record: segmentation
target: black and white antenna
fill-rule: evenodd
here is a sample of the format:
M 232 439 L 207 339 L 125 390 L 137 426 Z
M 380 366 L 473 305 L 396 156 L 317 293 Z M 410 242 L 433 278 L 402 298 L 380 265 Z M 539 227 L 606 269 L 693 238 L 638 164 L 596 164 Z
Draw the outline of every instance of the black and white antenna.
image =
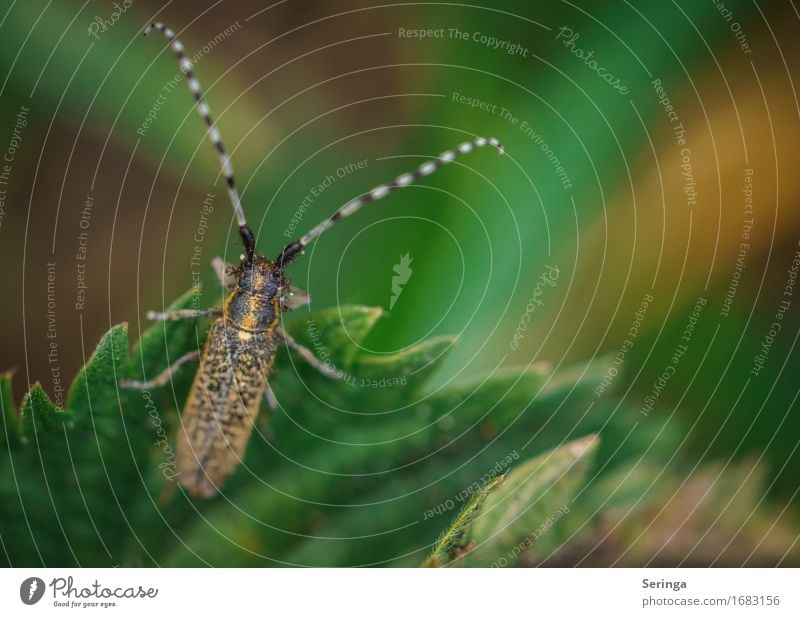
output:
M 414 171 L 402 174 L 391 183 L 379 185 L 367 193 L 347 203 L 300 238 L 285 246 L 283 250 L 276 260 L 280 267 L 286 267 L 303 249 L 340 220 L 350 216 L 369 203 L 380 200 L 396 190 L 410 185 L 419 179 L 430 175 L 443 166 L 453 161 L 460 155 L 466 154 L 477 148 L 489 145 L 495 147 L 502 157 L 504 150 L 502 144 L 495 138 L 478 137 L 470 141 L 465 142 L 453 149 L 443 152 L 436 158 L 421 165 Z
M 186 56 L 183 45 L 177 38 L 174 31 L 161 22 L 156 22 L 147 26 L 144 31 L 145 37 L 154 29 L 159 31 L 167 38 L 172 49 L 179 62 L 180 68 L 186 77 L 188 86 L 195 99 L 197 111 L 208 127 L 208 137 L 218 152 L 222 172 L 227 182 L 229 194 L 245 248 L 246 259 L 251 262 L 255 251 L 255 239 L 253 233 L 248 227 L 235 180 L 232 162 L 224 147 L 220 133 L 211 115 L 211 111 L 204 99 L 201 86 L 194 74 L 191 60 Z

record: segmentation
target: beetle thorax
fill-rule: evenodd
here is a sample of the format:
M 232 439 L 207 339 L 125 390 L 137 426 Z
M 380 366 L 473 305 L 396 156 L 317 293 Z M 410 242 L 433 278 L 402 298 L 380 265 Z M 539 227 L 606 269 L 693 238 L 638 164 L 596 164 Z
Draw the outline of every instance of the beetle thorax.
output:
M 275 263 L 260 256 L 256 256 L 252 263 L 243 263 L 236 273 L 236 282 L 224 305 L 224 317 L 229 324 L 239 329 L 251 332 L 265 332 L 273 329 L 279 318 L 280 297 L 282 292 L 283 276 Z

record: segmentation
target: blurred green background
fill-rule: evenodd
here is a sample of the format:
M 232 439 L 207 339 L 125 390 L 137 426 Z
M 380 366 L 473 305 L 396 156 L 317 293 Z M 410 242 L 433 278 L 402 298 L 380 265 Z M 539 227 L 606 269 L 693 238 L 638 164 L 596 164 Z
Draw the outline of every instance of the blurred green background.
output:
M 524 563 L 596 565 L 794 563 L 800 520 L 794 508 L 800 483 L 797 335 L 799 296 L 786 290 L 800 237 L 798 154 L 800 115 L 796 90 L 800 16 L 785 2 L 576 2 L 381 5 L 311 2 L 134 2 L 111 25 L 111 2 L 5 2 L 0 7 L 0 150 L 13 147 L 0 228 L 2 368 L 12 369 L 15 401 L 37 380 L 56 403 L 56 378 L 66 387 L 110 327 L 128 321 L 132 341 L 146 325 L 144 312 L 166 306 L 193 284 L 200 256 L 204 306 L 221 300 L 208 262 L 216 254 L 235 262 L 241 250 L 217 163 L 184 84 L 164 87 L 179 72 L 161 37 L 141 38 L 142 27 L 157 18 L 178 31 L 190 57 L 200 52 L 195 68 L 234 162 L 245 209 L 263 252 L 276 255 L 305 197 L 317 191 L 293 232 L 298 236 L 352 198 L 474 135 L 494 135 L 506 145 L 506 158 L 482 149 L 334 227 L 291 268 L 292 279 L 313 294 L 312 311 L 354 303 L 385 309 L 363 341 L 363 354 L 379 356 L 401 351 L 433 336 L 458 336 L 458 343 L 437 366 L 425 390 L 433 394 L 500 369 L 542 370 L 581 386 L 512 402 L 506 420 L 537 409 L 537 423 L 483 422 L 483 441 L 455 440 L 451 457 L 409 474 L 385 473 L 377 485 L 353 488 L 354 504 L 422 493 L 429 508 L 516 447 L 531 455 L 594 431 L 603 443 L 587 480 L 587 494 L 631 490 L 621 504 L 621 525 L 604 499 L 589 502 L 586 525 Z M 190 546 L 215 565 L 266 565 L 279 551 L 291 563 L 339 565 L 418 562 L 450 515 L 436 518 L 412 542 L 399 531 L 421 517 L 421 502 L 386 509 L 352 507 L 350 529 L 305 491 L 303 454 L 313 455 L 332 434 L 315 425 L 313 402 L 307 411 L 275 425 L 277 447 L 298 456 L 282 475 L 304 517 L 276 513 L 235 497 L 211 506 L 211 522 L 231 521 L 223 532 L 210 530 L 192 506 L 176 516 L 195 525 L 168 546 Z M 647 414 L 642 410 L 680 343 L 698 297 L 706 302 L 677 367 Z M 97 556 L 88 548 L 83 564 L 193 563 L 190 550 L 147 558 Z M 332 528 L 342 537 L 377 534 L 378 541 L 335 541 L 336 548 L 297 548 L 292 534 L 325 536 Z M 414 271 L 390 312 L 393 268 L 408 253 Z M 239 516 L 256 523 L 250 552 L 218 538 L 241 531 Z M 574 52 L 581 48 L 624 85 L 626 93 L 612 87 Z M 644 296 L 653 296 L 630 350 L 625 344 Z M 752 225 L 742 258 L 743 229 L 747 224 L 745 181 L 752 177 Z M 363 404 L 373 412 L 397 408 L 398 401 L 386 393 Z M 362 471 L 382 469 L 380 449 L 365 449 Z M 779 332 L 763 351 L 782 301 L 788 301 Z M 536 290 L 548 266 L 559 268 L 556 283 Z M 659 80 L 677 116 L 672 122 L 653 81 Z M 127 530 L 157 544 L 161 530 Z M 77 309 L 79 272 L 86 285 L 84 307 Z M 605 393 L 596 390 L 610 369 L 617 371 Z M 85 273 L 76 254 L 86 231 Z M 420 29 L 442 33 L 425 39 L 403 33 Z M 309 315 L 305 308 L 286 318 L 299 324 Z M 336 171 L 361 160 L 367 162 L 351 174 Z M 203 228 L 204 199 L 214 206 Z M 565 46 L 564 26 L 579 36 Z M 57 551 L 45 565 L 64 565 Z M 527 310 L 525 332 L 512 343 Z M 337 473 L 336 458 L 320 460 Z M 630 464 L 612 473 L 618 458 Z M 682 124 L 686 145 L 675 139 Z

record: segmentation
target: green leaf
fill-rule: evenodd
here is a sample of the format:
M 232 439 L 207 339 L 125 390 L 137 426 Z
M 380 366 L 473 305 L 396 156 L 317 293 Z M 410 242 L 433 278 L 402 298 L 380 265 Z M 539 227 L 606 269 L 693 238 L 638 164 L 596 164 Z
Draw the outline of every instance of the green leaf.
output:
M 524 550 L 537 551 L 548 539 L 550 523 L 564 511 L 568 511 L 571 500 L 581 486 L 593 452 L 598 445 L 597 436 L 589 436 L 574 441 L 529 460 L 511 471 L 502 485 L 489 495 L 474 526 L 475 548 L 469 553 L 467 562 L 471 565 L 495 563 L 508 566 L 515 561 Z M 554 541 L 552 534 L 549 543 Z
M 0 476 L 3 480 L 0 495 L 17 494 L 16 500 L 5 499 L 0 518 L 20 518 L 36 528 L 36 538 L 20 538 L 18 543 L 7 548 L 11 564 L 108 565 L 121 554 L 121 546 L 128 541 L 130 507 L 141 494 L 140 468 L 144 462 L 143 447 L 153 442 L 144 438 L 145 416 L 126 418 L 121 411 L 116 380 L 128 353 L 127 326 L 123 324 L 114 327 L 102 337 L 95 351 L 68 388 L 65 410 L 57 408 L 37 383 L 23 399 L 20 415 L 23 448 L 18 448 L 13 455 L 13 466 L 0 467 Z
M 542 366 L 522 371 L 512 368 L 500 370 L 449 386 L 434 393 L 417 405 L 415 411 L 426 423 L 427 430 L 425 437 L 428 442 L 436 441 L 440 443 L 454 439 L 471 432 L 479 432 L 484 438 L 494 436 L 517 421 L 524 421 L 523 413 L 536 397 L 547 377 Z
M 29 442 L 33 440 L 43 441 L 55 437 L 57 441 L 63 441 L 64 428 L 70 424 L 71 414 L 64 410 L 60 409 L 53 404 L 39 383 L 35 383 L 21 403 L 20 415 L 21 435 L 23 442 Z
M 474 494 L 469 502 L 456 517 L 451 525 L 436 543 L 431 554 L 423 563 L 423 567 L 439 567 L 451 564 L 462 558 L 471 547 L 472 540 L 469 534 L 473 523 L 482 506 L 488 497 L 490 492 L 503 482 L 505 476 L 499 476 L 490 481 Z
M 106 433 L 117 433 L 119 426 L 119 403 L 117 383 L 128 356 L 128 326 L 124 323 L 113 327 L 103 336 L 89 360 L 74 379 L 67 396 L 67 408 L 76 412 L 76 420 L 83 427 L 91 426 L 94 430 Z
M 374 354 L 361 357 L 357 367 L 362 377 L 369 379 L 377 379 L 393 377 L 404 377 L 409 378 L 422 371 L 431 369 L 439 364 L 447 352 L 456 342 L 456 337 L 444 336 L 438 336 L 424 341 L 411 346 L 399 352 L 388 354 Z
M 13 371 L 7 371 L 0 374 L 0 415 L 2 418 L 3 436 L 0 436 L 0 450 L 5 449 L 11 449 L 18 444 L 19 440 L 20 424 L 13 398 L 12 381 Z
M 22 423 L 24 436 L 39 447 L 16 448 L 26 456 L 15 456 L 13 470 L 0 462 L 0 516 L 10 520 L 34 511 L 44 513 L 36 525 L 50 529 L 38 548 L 21 540 L 8 549 L 15 563 L 79 564 L 149 564 L 250 566 L 283 563 L 335 566 L 392 563 L 416 566 L 431 550 L 429 539 L 442 532 L 446 517 L 469 501 L 433 548 L 425 565 L 511 563 L 522 554 L 527 561 L 547 558 L 567 535 L 585 523 L 588 534 L 602 521 L 577 508 L 554 528 L 548 526 L 579 489 L 597 441 L 594 437 L 575 441 L 514 468 L 496 461 L 515 461 L 521 452 L 538 453 L 572 432 L 581 435 L 599 429 L 609 435 L 603 466 L 614 460 L 613 472 L 620 473 L 653 441 L 654 422 L 630 431 L 635 419 L 608 400 L 585 414 L 599 371 L 593 362 L 553 373 L 543 365 L 527 371 L 509 368 L 430 391 L 423 385 L 455 342 L 451 337 L 437 337 L 392 354 L 366 354 L 358 349 L 382 313 L 362 306 L 322 311 L 289 326 L 295 336 L 319 355 L 312 338 L 317 337 L 331 357 L 354 375 L 379 379 L 391 373 L 405 377 L 403 388 L 361 387 L 321 376 L 282 348 L 277 358 L 273 384 L 283 407 L 250 443 L 245 461 L 225 486 L 225 498 L 198 503 L 178 495 L 169 503 L 156 505 L 155 496 L 166 485 L 158 467 L 166 462 L 163 442 L 174 448 L 177 417 L 194 371 L 182 371 L 172 383 L 145 400 L 141 393 L 117 389 L 118 368 L 125 363 L 128 346 L 125 324 L 109 330 L 68 390 L 66 411 L 57 409 L 37 385 L 25 398 L 18 423 L 14 417 L 9 376 L 0 379 L 0 397 L 12 426 Z M 203 343 L 208 327 L 200 320 L 157 323 L 144 333 L 125 369 L 152 376 L 173 359 Z M 497 475 L 470 494 L 460 490 L 494 464 Z M 194 308 L 192 293 L 187 293 L 170 308 Z M 587 504 L 596 505 L 597 492 L 584 490 Z
M 288 330 L 296 340 L 313 351 L 322 359 L 330 357 L 337 366 L 343 369 L 348 369 L 361 351 L 360 347 L 365 337 L 383 314 L 382 308 L 374 307 L 344 305 L 340 307 L 324 309 L 311 314 L 308 318 L 295 320 L 288 326 Z
M 417 398 L 420 390 L 440 366 L 457 341 L 456 337 L 446 336 L 438 336 L 413 345 L 395 353 L 383 354 L 364 354 L 359 357 L 353 371 L 353 377 L 363 390 L 370 392 L 369 397 L 372 406 L 382 403 L 395 408 Z
M 317 507 L 313 519 L 325 525 L 325 538 L 300 539 L 284 558 L 289 563 L 320 566 L 381 564 L 396 561 L 399 554 L 408 556 L 397 565 L 416 566 L 430 551 L 429 539 L 442 531 L 443 515 L 425 515 L 445 502 L 464 503 L 473 493 L 463 495 L 463 488 L 501 461 L 500 474 L 519 457 L 518 450 L 528 437 L 531 415 L 524 411 L 549 376 L 541 365 L 532 370 L 504 369 L 448 387 L 418 401 L 403 412 L 376 416 L 372 422 L 347 421 L 338 415 L 335 429 L 324 442 L 294 453 L 298 464 L 325 471 L 326 476 L 314 471 L 298 473 L 296 465 L 289 465 L 284 480 L 270 473 L 270 485 L 281 487 L 277 494 L 266 495 L 263 485 L 241 494 L 242 507 L 259 520 L 298 528 L 297 499 L 284 502 L 283 493 L 302 494 L 304 499 L 349 506 L 329 508 Z M 257 537 L 258 523 L 237 516 L 235 536 Z M 278 447 L 285 452 L 283 442 L 291 437 L 282 434 Z M 275 511 L 258 504 L 259 500 L 275 505 Z M 271 544 L 265 547 L 269 554 L 280 552 Z M 227 550 L 220 538 L 219 556 Z M 240 566 L 263 562 L 253 558 Z M 285 511 L 286 518 L 276 516 Z

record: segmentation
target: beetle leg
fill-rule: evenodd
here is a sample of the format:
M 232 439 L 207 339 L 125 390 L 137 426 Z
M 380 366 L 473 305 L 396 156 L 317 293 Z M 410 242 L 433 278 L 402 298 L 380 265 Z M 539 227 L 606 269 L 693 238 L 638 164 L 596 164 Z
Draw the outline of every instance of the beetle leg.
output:
M 237 279 L 231 274 L 235 269 L 235 267 L 225 262 L 219 257 L 214 257 L 211 262 L 211 266 L 222 286 L 229 289 L 235 285 Z
M 274 432 L 270 420 L 278 409 L 279 405 L 278 401 L 268 382 L 263 397 L 269 408 L 268 412 L 265 410 L 257 416 L 257 432 L 266 440 L 271 442 L 274 438 Z
M 327 377 L 334 379 L 341 379 L 344 373 L 338 370 L 331 364 L 327 364 L 321 361 L 308 349 L 301 345 L 282 328 L 276 328 L 279 336 L 288 347 L 299 354 L 301 358 L 318 371 Z
M 165 312 L 148 311 L 147 318 L 154 321 L 175 321 L 187 318 L 210 317 L 216 317 L 222 315 L 222 311 L 216 307 L 211 309 L 184 309 Z
M 268 405 L 271 411 L 274 412 L 278 410 L 279 404 L 277 399 L 271 387 L 268 382 L 264 394 L 264 398 Z
M 144 390 L 163 386 L 168 383 L 173 373 L 184 364 L 199 359 L 200 351 L 192 351 L 177 359 L 174 363 L 152 379 L 147 381 L 142 382 L 134 380 L 124 379 L 120 379 L 118 383 L 123 388 Z
M 311 299 L 310 294 L 306 291 L 295 286 L 291 286 L 286 294 L 281 297 L 281 310 L 288 312 L 310 303 Z

